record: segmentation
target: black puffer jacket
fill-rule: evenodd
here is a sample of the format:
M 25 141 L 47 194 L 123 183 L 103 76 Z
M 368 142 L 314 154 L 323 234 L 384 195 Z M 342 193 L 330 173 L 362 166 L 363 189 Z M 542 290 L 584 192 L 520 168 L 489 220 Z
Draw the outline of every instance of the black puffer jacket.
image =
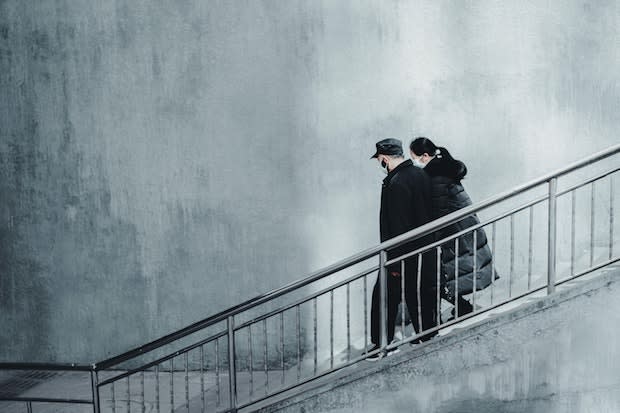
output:
M 471 200 L 461 183 L 467 172 L 466 166 L 460 161 L 447 157 L 437 156 L 430 161 L 424 169 L 431 176 L 432 188 L 432 217 L 436 219 L 472 204 Z M 473 231 L 459 237 L 458 248 L 458 291 L 459 295 L 472 293 L 474 289 L 473 273 L 474 263 L 474 240 Z M 491 284 L 492 262 L 492 256 L 484 229 L 477 229 L 476 234 L 476 290 L 484 289 Z M 456 290 L 455 273 L 455 241 L 451 240 L 442 245 L 442 265 L 447 289 L 453 298 Z M 475 214 L 436 232 L 437 241 L 478 224 L 479 220 Z M 496 273 L 495 278 L 499 278 Z

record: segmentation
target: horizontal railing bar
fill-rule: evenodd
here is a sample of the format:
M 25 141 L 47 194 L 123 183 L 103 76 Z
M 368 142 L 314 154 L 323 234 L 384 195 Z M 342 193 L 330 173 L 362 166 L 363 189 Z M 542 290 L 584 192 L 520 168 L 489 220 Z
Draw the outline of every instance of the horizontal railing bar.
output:
M 325 277 L 348 267 L 364 261 L 377 254 L 376 251 L 369 255 L 368 251 L 374 251 L 375 247 L 357 254 L 344 261 L 332 265 L 323 269 L 304 279 L 292 283 L 268 293 L 250 300 L 203 320 L 197 322 L 189 326 L 135 349 L 93 365 L 96 370 L 102 370 L 118 364 L 163 346 L 193 333 L 211 325 L 224 321 L 229 316 L 237 314 L 264 303 L 279 297 L 289 292 L 303 287 Z
M 388 345 L 387 350 L 392 349 L 426 335 L 432 333 L 459 323 L 472 317 L 480 315 L 517 300 L 539 292 L 547 288 L 544 284 L 543 286 L 529 290 L 517 296 L 514 296 L 509 299 L 481 309 L 448 322 L 443 323 L 439 326 L 429 329 L 401 341 Z M 211 337 L 185 349 L 179 351 L 162 359 L 150 363 L 144 366 L 111 378 L 98 384 L 98 387 L 104 386 L 127 377 L 148 368 L 166 361 L 170 359 L 200 346 L 209 341 L 226 336 L 225 332 Z M 277 392 L 256 400 L 251 403 L 240 407 L 245 407 L 276 395 L 282 392 L 287 391 L 297 386 L 316 379 L 324 375 L 360 361 L 371 355 L 376 354 L 382 350 L 378 349 L 363 356 L 351 360 L 351 362 L 328 371 L 324 374 L 313 377 L 303 382 L 301 382 Z M 556 286 L 576 279 L 582 276 L 620 261 L 620 257 L 604 262 L 583 271 L 571 277 L 565 278 L 557 282 Z M 374 268 L 356 275 L 358 278 L 377 270 Z M 239 325 L 239 329 L 247 326 L 250 322 Z M 351 278 L 342 282 L 341 286 L 346 284 L 346 281 L 353 281 Z M 328 289 L 322 293 L 329 292 Z
M 364 354 L 347 362 L 319 373 L 311 377 L 302 380 L 286 387 L 279 389 L 259 398 L 253 400 L 244 404 L 240 404 L 237 408 L 242 409 L 276 396 L 300 386 L 306 384 L 330 374 L 349 366 L 357 363 L 373 355 L 380 353 L 383 349 L 378 349 Z
M 466 217 L 507 199 L 521 194 L 545 183 L 550 179 L 559 177 L 620 152 L 620 143 L 606 149 L 553 172 L 516 187 L 510 190 L 454 212 L 436 220 L 356 254 L 313 273 L 302 279 L 253 298 L 163 337 L 119 355 L 100 362 L 94 365 L 95 370 L 104 369 L 158 348 L 180 338 L 184 337 L 210 325 L 224 320 L 231 316 L 281 296 L 289 292 L 307 285 L 348 267 L 369 259 L 383 250 L 391 249 L 409 241 L 416 239 L 459 221 Z
M 307 302 L 331 291 L 343 286 L 367 275 L 375 271 L 378 271 L 378 265 L 372 268 L 357 274 L 329 287 L 302 298 L 294 302 L 265 314 L 239 325 L 240 326 L 235 327 L 235 331 L 245 328 L 252 324 L 262 321 L 263 319 L 267 319 L 282 312 L 289 310 L 299 305 L 305 304 Z
M 88 365 L 70 364 L 39 363 L 0 363 L 0 370 L 30 370 L 53 371 L 79 371 L 88 372 L 93 370 L 93 366 Z
M 439 326 L 432 328 L 401 341 L 388 345 L 387 350 L 395 348 L 438 330 L 444 329 L 468 319 L 485 313 L 507 304 L 513 301 L 529 296 L 546 289 L 546 285 L 533 289 L 504 301 L 471 313 L 448 322 L 444 323 Z M 372 355 L 379 353 L 382 349 L 378 349 L 374 351 L 365 354 L 315 376 L 310 377 L 292 385 L 269 394 L 265 396 L 239 406 L 240 409 L 248 407 L 252 405 L 276 396 L 292 389 L 308 383 L 349 366 L 357 363 Z M 593 271 L 614 263 L 620 261 L 620 257 L 591 268 L 572 278 L 557 282 L 556 285 L 569 281 Z
M 389 350 L 410 342 L 426 335 L 432 333 L 459 323 L 470 318 L 480 315 L 507 304 L 541 291 L 547 288 L 547 284 L 528 291 L 516 296 L 513 296 L 506 300 L 467 314 L 460 317 L 444 323 L 440 325 L 426 330 L 401 341 L 388 345 L 387 349 Z
M 176 351 L 175 352 L 156 360 L 136 368 L 129 370 L 126 372 L 108 379 L 99 383 L 97 387 L 101 387 L 132 375 L 136 373 L 144 371 L 149 368 L 158 365 L 178 356 L 193 350 L 214 340 L 220 339 L 228 334 L 225 330 L 223 332 L 216 334 L 191 345 Z
M 523 298 L 538 292 L 547 288 L 546 286 L 542 286 L 535 289 L 530 290 L 518 296 L 513 297 L 506 301 L 498 303 L 492 306 L 486 307 L 480 311 L 474 312 L 467 315 L 443 324 L 396 343 L 390 345 L 386 348 L 389 350 L 417 339 L 427 334 L 446 328 L 470 318 L 484 313 L 509 303 L 512 301 Z M 244 408 L 276 396 L 299 386 L 313 381 L 339 370 L 359 362 L 371 355 L 378 353 L 382 350 L 379 349 L 359 357 L 332 369 L 326 371 L 321 374 L 314 376 L 260 398 L 239 406 L 239 408 Z M 619 258 L 602 264 L 596 267 L 603 267 L 619 260 Z M 594 267 L 585 271 L 582 275 L 595 270 L 599 268 Z M 557 283 L 557 285 L 574 279 L 577 276 Z
M 466 234 L 494 223 L 511 215 L 518 213 L 546 200 L 549 196 L 543 195 L 518 207 L 513 208 L 513 209 L 477 224 L 442 239 L 434 242 L 418 249 L 387 261 L 385 265 L 390 265 L 394 263 L 424 252 L 442 245 L 447 242 Z
M 70 399 L 48 398 L 26 397 L 8 397 L 0 396 L 0 401 L 22 402 L 43 403 L 66 404 L 93 404 L 93 400 L 75 399 Z
M 409 342 L 434 332 L 461 322 L 478 315 L 483 314 L 496 308 L 528 296 L 541 291 L 547 289 L 547 284 L 527 291 L 517 296 L 513 296 L 506 300 L 501 302 L 481 309 L 465 315 L 453 320 L 444 323 L 439 326 L 434 327 L 395 343 L 388 345 L 387 350 L 392 349 Z M 614 263 L 620 261 L 620 257 L 599 264 L 583 271 L 571 277 L 556 282 L 555 285 L 557 286 L 576 279 L 585 275 Z
M 558 197 L 564 195 L 582 187 L 597 181 L 615 173 L 620 171 L 620 166 L 604 173 L 602 173 L 587 180 L 578 184 L 576 184 L 568 188 L 558 192 L 557 195 Z
M 582 271 L 572 276 L 564 278 L 556 282 L 556 285 L 560 285 L 574 280 L 578 278 L 605 267 L 620 261 L 620 257 L 611 259 L 596 265 L 588 269 Z

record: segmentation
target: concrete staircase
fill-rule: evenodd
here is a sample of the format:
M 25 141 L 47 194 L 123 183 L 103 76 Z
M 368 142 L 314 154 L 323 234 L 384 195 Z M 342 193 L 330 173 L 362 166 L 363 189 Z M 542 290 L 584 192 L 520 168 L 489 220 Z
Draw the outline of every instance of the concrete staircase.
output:
M 301 394 L 282 396 L 258 407 L 260 412 L 333 412 L 342 413 L 365 412 L 446 412 L 543 412 L 547 413 L 586 412 L 620 412 L 620 334 L 616 331 L 620 323 L 620 266 L 615 265 L 563 285 L 551 296 L 531 297 L 498 310 L 471 320 L 469 325 L 450 332 L 446 331 L 428 343 L 415 346 L 405 345 L 403 351 L 376 362 L 366 362 L 345 369 L 327 379 L 306 386 Z

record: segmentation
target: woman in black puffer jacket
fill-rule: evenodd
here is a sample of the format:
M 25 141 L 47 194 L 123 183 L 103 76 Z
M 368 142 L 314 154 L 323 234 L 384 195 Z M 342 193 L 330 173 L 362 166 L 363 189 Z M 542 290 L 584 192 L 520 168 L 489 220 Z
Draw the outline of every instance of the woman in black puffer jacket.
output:
M 420 137 L 413 140 L 410 145 L 411 158 L 414 164 L 422 168 L 430 175 L 432 183 L 432 218 L 436 219 L 472 204 L 471 200 L 461 183 L 467 172 L 467 168 L 463 162 L 454 159 L 446 149 L 438 147 L 427 138 Z M 458 266 L 458 292 L 455 280 L 455 241 L 451 240 L 442 245 L 442 267 L 443 279 L 442 297 L 453 304 L 458 300 L 458 316 L 473 312 L 472 304 L 461 296 L 473 293 L 474 287 L 473 276 L 474 256 L 473 231 L 459 237 Z M 482 290 L 491 284 L 493 268 L 492 261 L 492 256 L 484 229 L 476 229 L 476 290 Z M 437 241 L 480 223 L 476 215 L 471 215 L 436 232 Z M 495 273 L 495 279 L 499 278 Z

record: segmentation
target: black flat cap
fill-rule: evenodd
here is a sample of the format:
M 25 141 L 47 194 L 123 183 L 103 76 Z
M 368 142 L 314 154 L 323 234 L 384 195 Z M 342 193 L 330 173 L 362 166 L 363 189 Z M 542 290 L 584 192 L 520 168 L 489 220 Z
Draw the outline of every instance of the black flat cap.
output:
M 403 155 L 402 143 L 400 140 L 393 138 L 388 138 L 380 141 L 376 143 L 376 153 L 370 158 L 377 158 L 379 154 L 390 155 Z

